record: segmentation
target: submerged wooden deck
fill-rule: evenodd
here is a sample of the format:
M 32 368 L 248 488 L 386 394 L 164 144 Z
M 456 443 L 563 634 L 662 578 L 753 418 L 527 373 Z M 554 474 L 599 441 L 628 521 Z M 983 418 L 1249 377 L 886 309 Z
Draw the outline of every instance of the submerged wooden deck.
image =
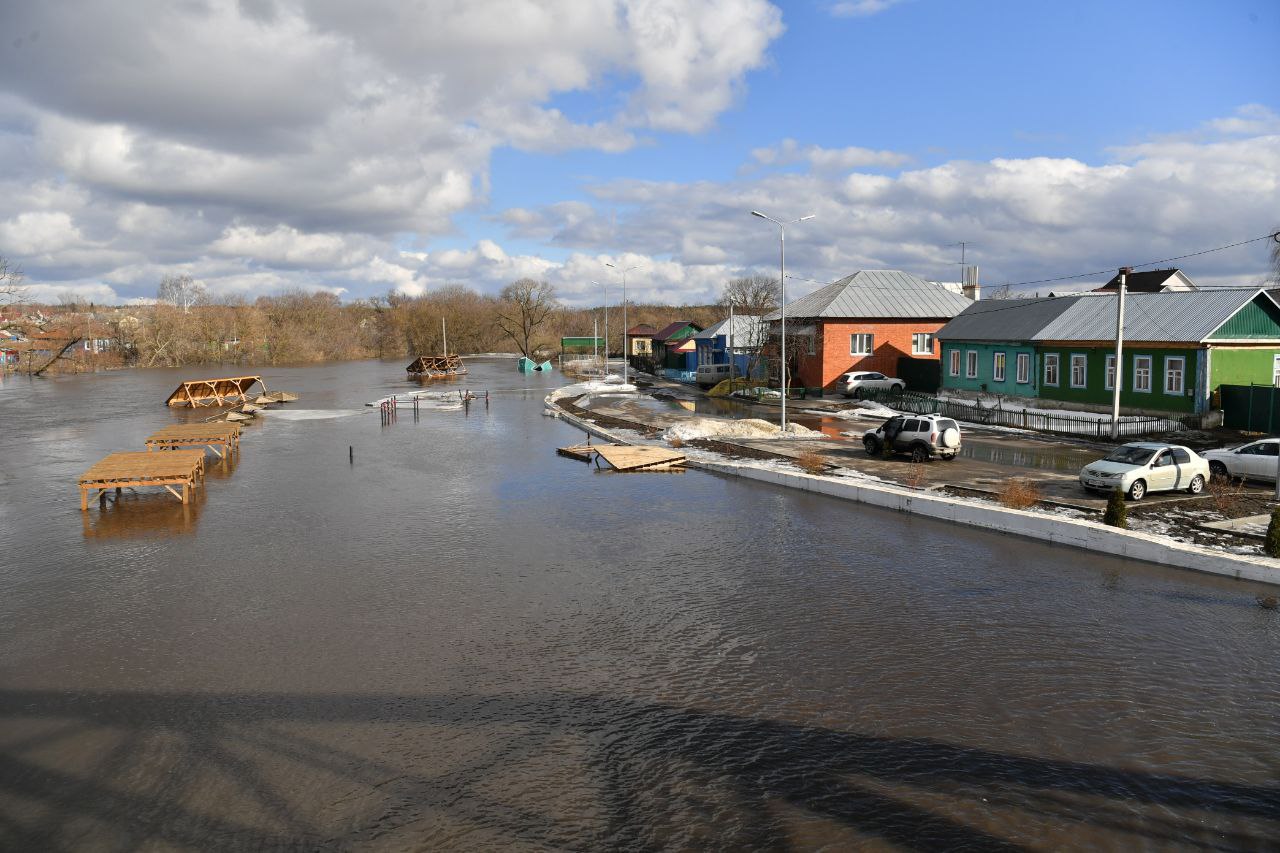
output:
M 185 504 L 189 502 L 193 490 L 203 482 L 205 454 L 204 449 L 180 449 L 162 453 L 155 453 L 148 451 L 121 452 L 110 454 L 81 475 L 78 482 L 81 493 L 81 509 L 87 511 L 90 491 L 97 490 L 101 499 L 109 489 L 115 489 L 117 494 L 125 487 L 159 486 L 164 488 Z
M 612 444 L 584 444 L 557 449 L 558 454 L 590 463 L 593 458 L 603 459 L 616 471 L 664 471 L 683 470 L 687 456 L 678 452 L 659 447 Z
M 167 399 L 167 405 L 171 407 L 189 406 L 194 407 L 231 405 L 237 403 L 250 402 L 250 391 L 253 386 L 262 383 L 259 375 L 194 380 L 183 382 Z
M 148 450 L 171 450 L 181 448 L 196 448 L 209 447 L 220 459 L 226 454 L 238 451 L 241 428 L 238 424 L 226 422 L 209 422 L 205 423 L 172 425 L 159 430 L 147 438 L 145 444 Z

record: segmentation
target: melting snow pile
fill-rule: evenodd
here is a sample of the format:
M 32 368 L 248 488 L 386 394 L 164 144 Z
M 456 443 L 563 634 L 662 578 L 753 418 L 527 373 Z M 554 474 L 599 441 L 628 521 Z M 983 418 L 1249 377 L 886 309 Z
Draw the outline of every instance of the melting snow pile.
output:
M 888 418 L 899 414 L 897 411 L 872 401 L 856 401 L 846 408 L 841 410 L 821 413 L 842 419 L 861 418 L 865 417 L 876 418 Z
M 787 431 L 784 435 L 778 425 L 759 419 L 724 420 L 709 418 L 695 418 L 671 427 L 664 432 L 662 437 L 668 441 L 675 439 L 686 441 L 702 438 L 823 438 L 823 433 L 793 423 L 789 424 Z
M 632 384 L 625 384 L 618 381 L 604 381 L 594 380 L 563 386 L 554 390 L 546 397 L 546 402 L 550 403 L 560 399 L 592 393 L 623 393 L 636 391 L 636 387 Z

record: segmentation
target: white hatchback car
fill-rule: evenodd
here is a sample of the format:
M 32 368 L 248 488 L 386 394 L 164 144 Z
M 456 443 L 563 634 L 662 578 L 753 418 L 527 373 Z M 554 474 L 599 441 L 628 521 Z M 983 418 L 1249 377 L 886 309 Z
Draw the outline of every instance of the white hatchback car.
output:
M 886 376 L 880 372 L 861 371 L 844 373 L 837 382 L 837 386 L 842 394 L 846 397 L 861 396 L 860 392 L 868 390 L 885 390 L 893 393 L 905 390 L 905 382 L 900 379 Z
M 1208 461 L 1186 447 L 1159 443 L 1135 442 L 1120 446 L 1102 460 L 1090 463 L 1079 473 L 1080 482 L 1086 489 L 1111 492 L 1118 487 L 1131 500 L 1139 500 L 1149 492 L 1183 490 L 1194 495 L 1202 492 L 1211 475 Z
M 1208 450 L 1202 454 L 1208 461 L 1213 477 L 1236 477 L 1273 481 L 1277 479 L 1277 466 L 1280 462 L 1280 438 L 1269 438 L 1256 441 L 1231 449 Z

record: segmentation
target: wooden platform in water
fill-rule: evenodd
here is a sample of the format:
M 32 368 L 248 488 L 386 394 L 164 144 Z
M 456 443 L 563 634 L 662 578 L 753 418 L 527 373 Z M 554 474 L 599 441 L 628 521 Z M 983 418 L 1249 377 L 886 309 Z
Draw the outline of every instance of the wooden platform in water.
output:
M 204 423 L 175 425 L 163 428 L 147 438 L 145 444 L 148 450 L 170 450 L 182 448 L 194 448 L 208 447 L 221 459 L 225 453 L 230 453 L 238 450 L 241 427 L 235 423 L 208 422 Z
M 603 459 L 616 471 L 642 471 L 681 470 L 686 461 L 686 456 L 678 452 L 659 447 L 625 445 L 619 444 L 585 444 L 557 449 L 557 454 L 588 462 L 595 456 Z
M 232 405 L 251 401 L 250 392 L 253 386 L 261 383 L 261 377 L 255 375 L 194 380 L 183 382 L 167 399 L 167 405 L 173 407 L 188 406 L 192 407 Z M 256 399 L 258 393 L 254 392 L 252 396 Z
M 109 488 L 118 491 L 124 487 L 161 486 L 185 503 L 189 503 L 191 491 L 203 482 L 205 454 L 202 449 L 179 449 L 161 453 L 142 451 L 113 453 L 101 460 L 80 476 L 78 483 L 81 493 L 81 510 L 88 510 L 89 491 L 98 490 L 101 498 Z
M 416 376 L 428 378 L 462 375 L 468 372 L 466 367 L 461 357 L 457 355 L 448 355 L 446 356 L 420 356 L 407 366 L 406 371 Z

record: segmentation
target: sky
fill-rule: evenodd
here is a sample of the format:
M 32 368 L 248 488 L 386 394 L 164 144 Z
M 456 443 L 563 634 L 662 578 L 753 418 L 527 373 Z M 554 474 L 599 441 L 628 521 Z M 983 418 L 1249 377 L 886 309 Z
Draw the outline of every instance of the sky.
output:
M 786 231 L 789 300 L 861 269 L 898 268 L 932 280 L 958 280 L 961 240 L 984 285 L 1033 294 L 1107 280 L 1109 272 L 1050 284 L 1038 280 L 1137 265 L 1264 236 L 1280 228 L 1280 8 L 1274 0 L 1072 0 L 827 0 L 772 4 L 763 0 L 166 0 L 0 2 L 0 255 L 24 270 L 31 298 L 119 303 L 153 298 L 164 275 L 190 274 L 216 298 L 254 298 L 293 289 L 332 291 L 346 300 L 426 292 L 456 282 L 490 294 L 522 276 L 550 281 L 568 306 L 617 302 L 622 267 L 631 301 L 694 304 L 715 301 L 728 279 L 753 272 L 778 274 L 778 229 L 749 211 L 788 221 L 816 214 Z M 1200 285 L 1262 284 L 1268 277 L 1268 242 L 1262 240 L 1175 263 Z

